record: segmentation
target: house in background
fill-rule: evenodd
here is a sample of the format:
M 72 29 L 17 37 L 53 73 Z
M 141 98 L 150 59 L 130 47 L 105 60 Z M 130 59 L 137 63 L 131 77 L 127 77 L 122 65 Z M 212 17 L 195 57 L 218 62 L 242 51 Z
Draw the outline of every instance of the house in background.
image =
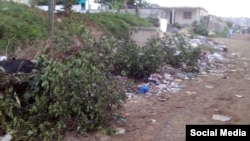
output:
M 8 1 L 12 1 L 18 3 L 26 4 L 26 5 L 30 6 L 30 0 L 5 0 Z
M 192 25 L 193 22 L 197 20 L 199 22 L 203 17 L 208 15 L 208 11 L 201 7 L 165 7 L 164 10 L 165 10 L 167 14 L 168 24 L 180 23 L 182 25 Z

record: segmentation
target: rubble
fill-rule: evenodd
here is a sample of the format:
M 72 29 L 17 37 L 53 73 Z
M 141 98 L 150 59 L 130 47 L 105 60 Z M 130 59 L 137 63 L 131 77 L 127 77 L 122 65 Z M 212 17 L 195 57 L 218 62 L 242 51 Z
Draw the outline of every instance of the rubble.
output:
M 194 48 L 200 47 L 201 51 L 200 56 L 197 61 L 197 68 L 198 72 L 183 72 L 181 68 L 185 68 L 186 64 L 182 63 L 182 65 L 179 69 L 171 66 L 167 64 L 163 65 L 157 72 L 150 75 L 148 79 L 144 82 L 136 86 L 136 92 L 135 90 L 127 92 L 126 94 L 129 100 L 133 99 L 133 95 L 139 94 L 148 95 L 152 95 L 166 93 L 174 93 L 180 90 L 186 86 L 182 86 L 181 83 L 186 80 L 196 80 L 199 76 L 203 76 L 212 75 L 220 76 L 225 79 L 227 79 L 229 73 L 235 69 L 235 63 L 232 63 L 226 56 L 228 49 L 224 43 L 211 40 L 206 37 L 202 36 L 193 36 L 186 34 L 179 34 L 174 32 L 170 32 L 172 33 L 166 34 L 166 37 L 162 38 L 162 45 L 167 46 L 170 48 L 176 48 L 175 55 L 180 55 L 182 50 L 178 50 L 178 43 L 184 41 L 185 45 L 183 46 L 189 49 L 189 47 Z M 239 57 L 239 53 L 232 53 L 231 56 L 234 57 Z M 197 94 L 194 92 L 186 92 L 186 94 L 191 95 Z M 205 88 L 211 89 L 215 88 L 212 86 L 205 86 Z M 248 66 L 248 64 L 246 63 L 243 65 Z

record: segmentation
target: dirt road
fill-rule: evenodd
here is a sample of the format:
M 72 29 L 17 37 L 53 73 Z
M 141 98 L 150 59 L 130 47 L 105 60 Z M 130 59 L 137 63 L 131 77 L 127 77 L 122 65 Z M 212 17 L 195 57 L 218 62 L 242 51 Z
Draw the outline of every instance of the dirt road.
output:
M 157 96 L 143 97 L 139 97 L 135 98 L 134 102 L 128 102 L 126 105 L 126 124 L 122 127 L 126 129 L 125 134 L 111 136 L 107 136 L 100 134 L 95 134 L 87 138 L 72 137 L 65 140 L 69 140 L 109 141 L 168 141 L 185 141 L 185 128 L 186 124 L 250 124 L 250 110 L 248 109 L 250 106 L 250 69 L 248 63 L 250 66 L 250 36 L 246 35 L 239 35 L 229 39 L 223 38 L 215 40 L 225 43 L 229 50 L 228 54 L 234 61 L 235 66 L 230 68 L 228 72 L 222 76 L 199 76 L 199 80 L 186 80 L 181 83 L 186 86 L 180 91 L 176 93 L 168 93 Z M 211 117 L 215 114 L 227 116 L 231 118 L 230 120 L 225 122 L 214 120 Z M 238 52 L 240 56 L 231 56 L 232 53 L 237 54 Z

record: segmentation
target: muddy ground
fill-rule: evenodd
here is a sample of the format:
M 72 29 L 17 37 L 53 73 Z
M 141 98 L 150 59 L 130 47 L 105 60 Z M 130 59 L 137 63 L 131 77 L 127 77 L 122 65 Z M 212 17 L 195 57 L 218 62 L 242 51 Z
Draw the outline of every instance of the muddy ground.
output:
M 124 115 L 126 120 L 125 124 L 119 126 L 127 130 L 124 134 L 108 136 L 98 133 L 92 134 L 87 137 L 80 137 L 72 133 L 64 139 L 67 141 L 146 141 L 185 141 L 185 126 L 188 124 L 250 124 L 250 110 L 248 109 L 250 106 L 250 70 L 248 64 L 250 65 L 250 35 L 235 35 L 232 39 L 222 38 L 216 38 L 217 41 L 224 42 L 229 49 L 227 54 L 235 66 L 229 65 L 229 70 L 221 76 L 214 76 L 210 75 L 206 76 L 200 76 L 195 80 L 185 80 L 180 83 L 186 87 L 175 93 L 167 93 L 159 95 L 147 96 L 144 95 L 135 97 L 132 102 L 127 102 L 125 106 L 125 111 Z M 229 121 L 218 121 L 211 118 L 215 114 L 227 116 L 231 118 Z M 231 56 L 233 52 L 235 56 Z M 234 53 L 241 53 L 238 55 Z

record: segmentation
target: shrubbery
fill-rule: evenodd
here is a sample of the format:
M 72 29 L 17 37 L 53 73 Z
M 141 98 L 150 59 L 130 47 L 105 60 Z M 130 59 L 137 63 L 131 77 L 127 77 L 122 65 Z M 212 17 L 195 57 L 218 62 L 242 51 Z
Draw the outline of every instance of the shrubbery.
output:
M 119 42 L 113 38 L 102 38 L 98 43 L 90 38 L 85 40 L 84 45 L 88 47 L 81 49 L 75 54 L 68 55 L 63 59 L 55 60 L 50 57 L 42 56 L 38 58 L 38 71 L 31 74 L 7 75 L 1 74 L 1 81 L 4 81 L 1 86 L 1 92 L 4 98 L 0 98 L 1 115 L 0 128 L 0 133 L 11 132 L 15 140 L 46 140 L 61 139 L 66 131 L 74 130 L 83 133 L 90 131 L 102 129 L 109 131 L 109 123 L 112 115 L 117 114 L 122 107 L 122 102 L 126 100 L 125 91 L 119 88 L 111 72 L 117 72 L 117 75 L 124 73 L 125 76 L 136 77 L 145 77 L 149 75 L 157 69 L 161 62 L 153 62 L 155 57 L 158 57 L 156 47 L 146 49 L 139 53 L 139 49 L 132 41 Z M 118 63 L 126 66 L 124 69 L 117 67 Z
M 125 94 L 123 90 L 118 89 L 115 81 L 96 66 L 92 62 L 95 56 L 90 52 L 81 51 L 78 56 L 72 56 L 63 61 L 48 60 L 43 57 L 39 58 L 38 65 L 39 70 L 34 74 L 29 74 L 29 79 L 26 79 L 19 82 L 11 81 L 5 85 L 5 89 L 0 93 L 3 93 L 3 97 L 0 101 L 1 112 L 0 110 L 1 119 L 0 124 L 1 130 L 7 132 L 11 131 L 15 140 L 50 140 L 57 139 L 61 140 L 65 132 L 73 130 L 81 133 L 101 129 L 109 130 L 108 127 L 111 116 L 117 112 L 117 110 L 121 108 L 121 101 L 125 101 Z M 23 75 L 18 76 L 2 76 L 0 80 L 6 80 L 18 78 Z
M 183 28 L 182 27 L 181 24 L 176 22 L 176 23 L 173 24 L 173 27 L 175 27 L 179 29 Z
M 178 34 L 174 35 L 176 36 L 166 36 L 163 40 L 162 38 L 163 57 L 164 59 L 163 63 L 166 63 L 171 65 L 174 67 L 186 72 L 196 72 L 198 71 L 197 66 L 198 68 L 198 62 L 199 56 L 201 52 L 201 48 L 199 47 L 195 48 L 190 45 L 187 41 L 185 37 Z
M 56 139 L 61 140 L 66 131 L 77 131 L 80 133 L 102 129 L 111 134 L 109 123 L 111 116 L 120 112 L 122 105 L 126 100 L 124 89 L 117 85 L 115 78 L 116 75 L 126 76 L 130 78 L 146 78 L 157 70 L 162 64 L 167 63 L 184 71 L 195 71 L 200 51 L 199 48 L 191 48 L 184 38 L 178 35 L 171 37 L 167 36 L 162 39 L 153 39 L 144 47 L 139 47 L 132 41 L 125 38 L 125 31 L 129 25 L 142 24 L 148 24 L 135 18 L 123 17 L 118 14 L 112 16 L 122 20 L 118 22 L 120 26 L 116 25 L 107 25 L 116 18 L 114 18 L 109 22 L 99 22 L 110 28 L 108 31 L 112 31 L 125 40 L 118 40 L 113 37 L 105 37 L 95 40 L 90 37 L 85 27 L 81 23 L 80 16 L 73 16 L 68 19 L 61 18 L 63 22 L 57 22 L 55 29 L 54 45 L 49 53 L 45 55 L 41 54 L 37 59 L 37 71 L 29 74 L 21 74 L 7 75 L 0 72 L 0 135 L 10 131 L 15 140 L 51 140 Z M 82 44 L 75 51 L 70 52 L 71 46 L 74 42 L 74 38 L 78 38 Z M 0 29 L 4 35 L 7 29 L 5 24 L 1 24 Z M 99 21 L 109 17 L 108 14 L 102 14 L 103 18 L 98 20 L 97 15 L 92 15 Z M 44 32 L 32 32 L 27 34 L 33 33 L 42 37 Z M 124 34 L 117 33 L 122 28 Z M 22 37 L 18 36 L 17 41 L 21 41 Z M 3 40 L 6 41 L 5 34 Z M 92 17 L 87 14 L 86 17 Z M 70 21 L 78 21 L 73 23 Z
M 198 21 L 194 21 L 193 24 L 193 31 L 197 34 L 205 36 L 208 36 L 208 30 L 204 22 L 201 20 L 199 24 Z
M 194 71 L 197 63 L 197 59 L 200 53 L 198 48 L 194 49 L 190 48 L 182 37 L 177 36 L 173 38 L 167 37 L 167 40 L 155 39 L 150 41 L 147 46 L 140 48 L 133 42 L 129 40 L 119 41 L 113 38 L 103 38 L 97 42 L 89 38 L 85 39 L 84 48 L 79 49 L 75 54 L 68 54 L 65 58 L 57 60 L 43 56 L 38 58 L 38 71 L 32 74 L 8 75 L 1 74 L 1 80 L 4 81 L 4 86 L 1 86 L 1 92 L 3 96 L 0 100 L 1 111 L 0 132 L 11 132 L 15 140 L 44 140 L 61 139 L 66 131 L 74 130 L 83 133 L 90 131 L 102 129 L 110 132 L 109 123 L 111 116 L 119 112 L 122 107 L 122 101 L 126 101 L 125 91 L 117 86 L 114 76 L 119 75 L 127 76 L 131 78 L 145 78 L 156 71 L 163 63 L 168 63 L 185 71 Z

